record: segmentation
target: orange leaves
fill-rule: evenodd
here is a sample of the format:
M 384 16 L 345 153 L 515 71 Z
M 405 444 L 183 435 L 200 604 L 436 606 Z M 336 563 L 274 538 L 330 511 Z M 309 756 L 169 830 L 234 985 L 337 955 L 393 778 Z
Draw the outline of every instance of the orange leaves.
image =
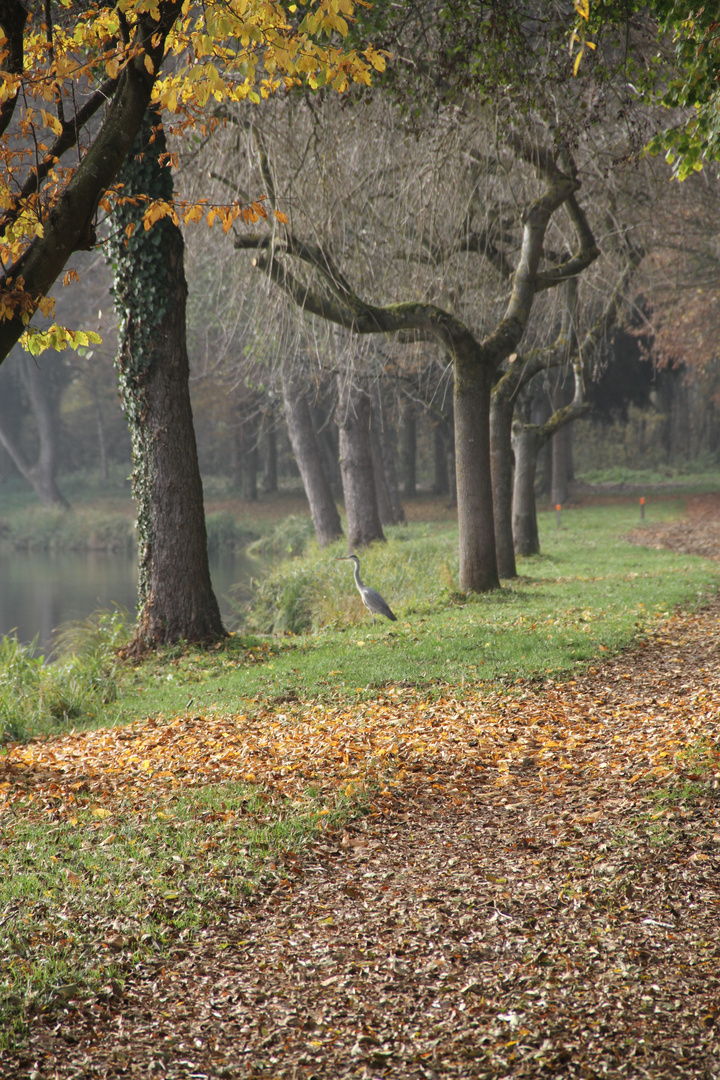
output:
M 152 200 L 143 214 L 143 226 L 145 231 L 149 231 L 154 224 L 166 217 L 170 217 L 175 225 L 179 225 L 179 220 L 177 212 L 173 204 L 164 200 Z
M 146 196 L 138 195 L 126 199 L 120 188 L 112 194 L 117 204 L 127 201 L 136 204 L 147 204 L 143 214 L 143 226 L 146 232 L 167 216 L 178 226 L 181 218 L 186 225 L 205 221 L 208 227 L 212 227 L 218 222 L 226 234 L 238 220 L 252 225 L 261 220 L 267 220 L 268 212 L 264 202 L 264 196 L 246 206 L 237 200 L 230 203 L 211 203 L 205 198 L 193 203 L 182 200 L 153 200 Z M 275 218 L 282 223 L 287 223 L 288 217 L 280 211 L 274 211 Z M 130 223 L 125 230 L 127 238 L 131 238 L 135 230 L 135 223 Z
M 43 125 L 50 128 L 56 135 L 61 135 L 63 130 L 61 121 L 55 116 L 49 113 L 44 109 L 40 110 Z
M 188 207 L 183 210 L 183 217 L 185 224 L 196 223 L 202 220 L 204 213 L 203 204 L 197 203 Z
M 452 695 L 431 702 L 418 693 L 390 689 L 381 699 L 347 708 L 333 708 L 310 700 L 284 713 L 261 707 L 252 715 L 183 716 L 138 722 L 131 728 L 94 732 L 11 749 L 0 770 L 0 807 L 31 793 L 42 801 L 52 784 L 54 806 L 61 797 L 67 812 L 80 801 L 89 800 L 97 817 L 108 802 L 130 799 L 135 806 L 183 787 L 237 780 L 264 784 L 292 796 L 313 785 L 351 797 L 367 787 L 416 785 L 423 775 L 434 790 L 462 792 L 479 771 L 484 782 L 518 791 L 564 790 L 567 785 L 621 784 L 634 786 L 670 774 L 678 748 L 720 729 L 720 690 L 706 694 L 702 708 L 670 701 L 643 710 L 634 702 L 598 704 L 596 694 L 585 696 L 581 686 L 575 682 L 523 693 L 522 700 L 469 693 L 461 699 Z M 89 777 L 86 786 L 78 788 L 78 776 Z
M 606 791 L 610 785 L 628 798 L 681 772 L 687 781 L 720 782 L 720 686 L 715 653 L 707 644 L 717 640 L 717 604 L 713 610 L 666 618 L 640 648 L 564 683 L 516 684 L 511 693 L 450 689 L 436 699 L 405 688 L 386 687 L 376 700 L 338 706 L 314 700 L 292 702 L 279 709 L 255 703 L 245 712 L 138 720 L 132 727 L 94 731 L 10 748 L 0 763 L 0 814 L 22 799 L 67 815 L 83 802 L 94 812 L 127 801 L 139 808 L 182 789 L 235 780 L 261 784 L 293 797 L 313 786 L 322 791 L 352 797 L 362 790 L 428 788 L 457 799 L 478 783 L 512 793 L 512 798 L 539 799 L 546 793 L 575 793 L 586 800 L 593 790 Z M 688 749 L 700 746 L 691 768 L 683 766 Z

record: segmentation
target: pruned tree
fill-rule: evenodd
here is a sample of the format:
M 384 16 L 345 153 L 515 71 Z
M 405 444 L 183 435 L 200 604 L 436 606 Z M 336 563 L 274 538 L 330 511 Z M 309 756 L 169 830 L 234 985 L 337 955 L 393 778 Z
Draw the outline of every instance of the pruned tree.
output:
M 629 283 L 643 256 L 642 250 L 625 238 L 626 260 L 624 268 L 601 312 L 580 339 L 578 331 L 577 284 L 572 279 L 565 284 L 565 301 L 560 334 L 551 348 L 516 357 L 511 370 L 498 385 L 497 394 L 503 399 L 510 394 L 520 395 L 518 408 L 512 421 L 512 442 L 515 464 L 512 493 L 512 534 L 515 553 L 522 555 L 536 554 L 540 551 L 535 498 L 535 476 L 538 453 L 546 443 L 589 410 L 588 387 L 599 352 L 621 311 L 628 294 Z M 556 408 L 542 425 L 532 423 L 526 407 L 531 403 L 528 394 L 523 402 L 522 392 L 542 372 L 560 369 L 564 366 L 572 368 L 573 392 L 570 400 Z
M 515 133 L 508 140 L 509 160 L 535 178 L 535 192 L 524 208 L 520 248 L 501 311 L 487 334 L 477 334 L 450 310 L 425 300 L 380 304 L 364 299 L 341 269 L 328 241 L 299 236 L 294 223 L 281 226 L 275 234 L 238 235 L 235 246 L 257 250 L 255 262 L 304 312 L 345 328 L 356 335 L 393 335 L 408 341 L 430 341 L 440 346 L 454 370 L 454 416 L 460 543 L 460 583 L 465 590 L 485 591 L 498 585 L 496 563 L 490 473 L 489 423 L 490 397 L 496 371 L 517 346 L 527 326 L 535 295 L 583 271 L 598 255 L 589 225 L 575 195 L 579 185 L 567 147 L 533 144 Z M 542 267 L 544 241 L 551 219 L 566 203 L 576 231 L 576 248 L 571 258 L 556 266 Z M 256 139 L 261 170 L 265 179 L 270 204 L 279 207 L 272 165 L 264 144 Z M 471 245 L 463 244 L 464 253 L 483 256 L 488 245 L 477 240 Z M 412 238 L 416 252 L 427 245 L 425 239 Z M 374 251 L 367 263 L 377 270 L 379 253 Z M 375 142 L 371 151 L 376 159 L 383 153 Z M 353 229 L 352 240 L 355 245 L 359 234 Z M 391 272 L 390 266 L 383 266 L 385 275 Z M 315 229 L 323 232 L 316 218 Z

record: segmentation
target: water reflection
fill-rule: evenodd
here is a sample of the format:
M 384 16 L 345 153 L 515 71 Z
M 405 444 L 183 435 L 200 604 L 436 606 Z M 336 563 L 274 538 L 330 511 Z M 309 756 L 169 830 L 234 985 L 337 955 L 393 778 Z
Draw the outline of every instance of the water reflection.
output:
M 28 642 L 38 636 L 39 652 L 48 653 L 54 629 L 68 620 L 85 618 L 97 609 L 125 608 L 134 616 L 136 609 L 137 569 L 135 556 L 102 552 L 12 552 L 0 552 L 0 635 L 16 631 L 19 641 Z M 232 609 L 229 599 L 231 588 L 235 597 L 250 596 L 250 579 L 260 577 L 267 565 L 240 552 L 222 552 L 210 557 L 212 582 L 225 624 L 232 623 Z

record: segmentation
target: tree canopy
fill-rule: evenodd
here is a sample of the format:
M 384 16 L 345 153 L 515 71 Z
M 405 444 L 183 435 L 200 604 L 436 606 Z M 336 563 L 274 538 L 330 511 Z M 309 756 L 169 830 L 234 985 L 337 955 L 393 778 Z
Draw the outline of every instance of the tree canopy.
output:
M 383 56 L 371 47 L 344 49 L 343 41 L 354 13 L 354 0 L 229 0 L 209 0 L 198 8 L 185 0 L 121 0 L 117 3 L 89 2 L 79 6 L 63 0 L 24 4 L 17 0 L 0 0 L 0 153 L 3 165 L 0 185 L 0 361 L 25 333 L 35 310 L 52 315 L 52 301 L 47 294 L 74 251 L 95 245 L 99 220 L 122 195 L 111 187 L 149 105 L 154 104 L 173 116 L 177 125 L 207 124 L 203 112 L 211 101 L 257 102 L 282 87 L 304 81 L 314 87 L 329 85 L 340 92 L 352 82 L 369 83 L 372 70 L 384 67 Z M 35 347 L 87 344 L 87 336 L 54 326 L 35 343 Z M 239 204 L 226 211 L 232 219 L 243 211 Z M 159 211 L 148 208 L 147 228 Z
M 651 153 L 664 152 L 677 178 L 682 180 L 702 168 L 704 161 L 720 159 L 720 25 L 715 4 L 699 4 L 696 0 L 655 0 L 651 5 L 625 0 L 575 0 L 576 20 L 571 46 L 576 48 L 574 67 L 577 72 L 588 45 L 597 58 L 596 44 L 621 29 L 625 36 L 624 62 L 634 92 L 669 111 L 667 124 L 663 124 L 647 145 Z M 637 47 L 638 38 L 643 38 L 643 48 Z

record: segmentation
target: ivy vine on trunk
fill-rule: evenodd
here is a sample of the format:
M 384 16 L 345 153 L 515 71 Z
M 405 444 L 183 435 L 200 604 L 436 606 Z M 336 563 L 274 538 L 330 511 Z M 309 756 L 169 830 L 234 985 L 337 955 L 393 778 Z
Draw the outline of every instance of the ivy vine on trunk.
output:
M 184 270 L 184 241 L 179 227 L 166 217 L 146 230 L 142 221 L 148 198 L 172 200 L 174 186 L 169 165 L 163 163 L 166 146 L 159 115 L 149 112 L 120 176 L 126 198 L 114 215 L 109 249 L 114 273 L 113 293 L 120 320 L 120 343 L 116 362 L 122 402 L 132 439 L 133 489 L 137 504 L 139 560 L 139 614 L 135 640 L 138 649 L 182 640 L 198 642 L 213 640 L 225 634 L 210 578 L 202 489 L 190 398 L 185 313 L 187 287 Z

